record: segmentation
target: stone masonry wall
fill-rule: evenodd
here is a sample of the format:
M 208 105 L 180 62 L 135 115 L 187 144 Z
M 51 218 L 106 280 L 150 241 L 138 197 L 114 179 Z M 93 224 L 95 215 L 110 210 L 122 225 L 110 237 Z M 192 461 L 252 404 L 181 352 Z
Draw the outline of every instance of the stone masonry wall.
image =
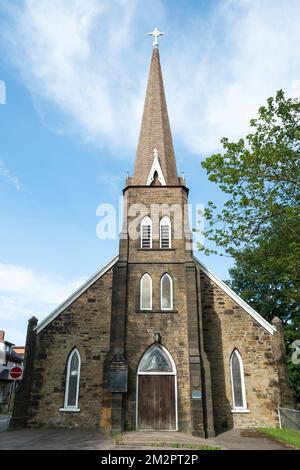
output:
M 280 398 L 278 375 L 275 349 L 275 336 L 266 331 L 263 327 L 238 305 L 208 277 L 203 272 L 201 276 L 204 344 L 211 366 L 214 417 L 215 427 L 218 432 L 234 427 L 241 428 L 247 428 L 253 426 L 278 426 L 277 408 Z M 250 411 L 249 413 L 232 413 L 232 396 L 230 372 L 230 358 L 233 348 L 237 348 L 243 360 L 247 406 Z
M 109 348 L 112 286 L 112 267 L 63 312 L 37 335 L 37 354 L 35 360 L 33 372 L 33 387 L 31 395 L 28 426 L 83 427 L 87 428 L 99 427 L 102 392 L 103 372 L 103 362 Z M 80 412 L 64 412 L 59 410 L 64 404 L 64 399 L 67 359 L 70 352 L 74 347 L 78 348 L 81 356 L 80 388 L 79 403 Z
M 154 333 L 159 332 L 162 337 L 162 343 L 173 357 L 177 369 L 178 409 L 179 430 L 191 430 L 189 357 L 188 350 L 187 314 L 186 297 L 185 264 L 169 264 L 153 265 L 149 263 L 149 265 L 130 265 L 129 272 L 128 291 L 129 295 L 128 304 L 126 350 L 129 367 L 129 393 L 127 405 L 128 413 L 127 419 L 131 427 L 135 427 L 136 403 L 136 375 L 139 362 L 142 356 L 154 341 Z M 170 312 L 161 311 L 159 306 L 160 278 L 166 271 L 172 276 L 174 289 L 174 311 Z M 151 275 L 153 284 L 153 311 L 141 312 L 139 308 L 139 281 L 145 270 Z

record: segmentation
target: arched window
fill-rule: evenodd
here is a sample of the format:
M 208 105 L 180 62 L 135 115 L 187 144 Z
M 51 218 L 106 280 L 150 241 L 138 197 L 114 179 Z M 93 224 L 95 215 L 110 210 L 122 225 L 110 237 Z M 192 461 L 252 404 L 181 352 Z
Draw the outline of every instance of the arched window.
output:
M 78 410 L 79 389 L 80 377 L 80 372 L 81 360 L 79 352 L 76 348 L 70 353 L 68 360 L 67 367 L 66 387 L 65 390 L 65 395 L 64 408 L 66 408 Z
M 160 248 L 166 249 L 171 248 L 171 223 L 169 217 L 165 216 L 160 220 Z
M 173 308 L 173 283 L 172 279 L 170 275 L 166 273 L 162 276 L 161 281 L 161 309 L 164 310 L 172 310 Z
M 143 310 L 151 310 L 152 308 L 152 281 L 151 276 L 147 273 L 142 276 L 140 283 L 140 309 Z
M 242 359 L 237 349 L 234 349 L 231 355 L 230 361 L 231 379 L 232 387 L 233 407 L 233 411 L 243 411 L 247 410 L 246 395 L 245 391 L 244 372 Z
M 142 219 L 140 227 L 141 247 L 142 248 L 152 248 L 152 222 L 150 217 L 147 216 Z

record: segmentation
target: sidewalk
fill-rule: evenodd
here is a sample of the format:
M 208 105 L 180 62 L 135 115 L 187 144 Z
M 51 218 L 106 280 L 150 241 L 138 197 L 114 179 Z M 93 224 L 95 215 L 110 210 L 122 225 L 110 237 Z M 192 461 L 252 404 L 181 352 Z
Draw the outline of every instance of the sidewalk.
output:
M 225 447 L 230 450 L 288 450 L 288 448 L 281 444 L 266 437 L 246 437 L 241 435 L 241 430 L 236 429 L 232 429 L 218 435 L 215 440 L 217 444 Z
M 55 450 L 83 449 L 98 450 L 114 450 L 145 449 L 153 450 L 156 449 L 171 449 L 175 452 L 179 450 L 182 445 L 189 445 L 195 447 L 207 446 L 216 447 L 220 447 L 230 450 L 287 450 L 287 447 L 264 437 L 245 437 L 241 436 L 240 430 L 231 430 L 221 434 L 213 439 L 203 439 L 179 432 L 130 432 L 117 436 L 116 440 L 94 429 L 25 429 L 18 431 L 14 431 L 2 432 L 0 436 L 0 449 L 21 449 L 36 450 L 40 449 Z

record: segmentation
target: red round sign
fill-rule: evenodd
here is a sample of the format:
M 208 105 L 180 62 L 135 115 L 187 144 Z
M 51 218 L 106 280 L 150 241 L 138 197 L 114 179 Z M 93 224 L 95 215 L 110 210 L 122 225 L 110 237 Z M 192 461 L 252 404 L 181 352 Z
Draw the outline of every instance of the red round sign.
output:
M 21 367 L 16 367 L 18 366 L 11 368 L 10 371 L 10 377 L 13 379 L 17 379 L 21 377 L 23 371 Z

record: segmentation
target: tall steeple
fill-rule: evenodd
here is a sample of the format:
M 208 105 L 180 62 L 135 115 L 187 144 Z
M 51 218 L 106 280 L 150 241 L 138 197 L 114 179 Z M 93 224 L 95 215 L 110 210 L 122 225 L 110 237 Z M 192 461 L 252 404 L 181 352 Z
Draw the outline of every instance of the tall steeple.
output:
M 136 157 L 134 173 L 131 183 L 133 185 L 143 185 L 158 184 L 174 186 L 180 184 L 178 179 L 172 138 L 166 102 L 157 40 L 158 31 L 151 33 L 155 37 L 149 75 L 145 101 Z

